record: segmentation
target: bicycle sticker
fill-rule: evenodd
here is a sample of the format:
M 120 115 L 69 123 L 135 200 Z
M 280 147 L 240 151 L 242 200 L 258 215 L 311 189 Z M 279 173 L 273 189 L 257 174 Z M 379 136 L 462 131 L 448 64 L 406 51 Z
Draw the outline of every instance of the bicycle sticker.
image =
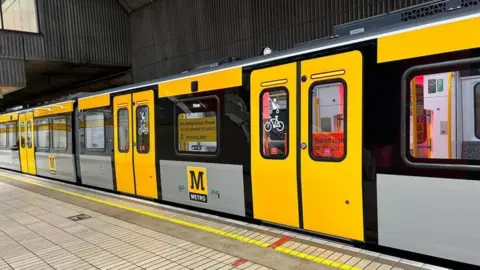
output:
M 27 134 L 27 138 L 31 138 L 32 134 L 30 122 L 28 122 Z
M 144 111 L 141 111 L 140 114 L 141 118 L 140 121 L 140 125 L 138 129 L 138 134 L 141 135 L 147 135 L 148 133 L 148 128 L 146 122 L 146 116 Z
M 278 116 L 280 107 L 277 102 L 275 97 L 273 99 L 269 98 L 269 101 L 271 105 L 270 113 L 270 117 L 266 123 L 264 125 L 264 130 L 269 133 L 272 129 L 276 129 L 279 133 L 280 132 L 284 130 L 284 123 L 278 119 Z M 273 117 L 272 113 L 276 113 Z

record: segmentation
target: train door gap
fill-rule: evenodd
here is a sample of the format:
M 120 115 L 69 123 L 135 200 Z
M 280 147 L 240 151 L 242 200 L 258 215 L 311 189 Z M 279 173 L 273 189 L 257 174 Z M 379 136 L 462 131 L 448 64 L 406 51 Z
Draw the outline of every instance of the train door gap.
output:
M 133 93 L 131 94 L 127 94 L 130 96 L 131 104 L 129 115 L 132 124 L 130 130 L 131 135 L 129 136 L 132 136 L 132 145 L 131 162 L 133 177 L 133 181 L 134 191 L 135 195 L 138 195 L 137 190 L 137 181 L 135 171 L 136 173 L 135 164 L 135 158 L 133 152 L 136 147 L 136 142 L 135 136 L 136 134 L 134 117 L 135 118 L 134 110 L 135 102 L 133 99 Z

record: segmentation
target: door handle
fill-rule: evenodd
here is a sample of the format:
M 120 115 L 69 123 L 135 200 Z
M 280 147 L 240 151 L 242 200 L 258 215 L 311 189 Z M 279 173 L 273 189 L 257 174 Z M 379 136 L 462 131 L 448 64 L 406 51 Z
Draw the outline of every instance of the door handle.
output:
M 134 142 L 132 144 L 134 148 L 136 145 L 136 143 Z
M 304 142 L 302 142 L 301 145 L 301 149 L 304 150 L 307 148 L 307 144 Z

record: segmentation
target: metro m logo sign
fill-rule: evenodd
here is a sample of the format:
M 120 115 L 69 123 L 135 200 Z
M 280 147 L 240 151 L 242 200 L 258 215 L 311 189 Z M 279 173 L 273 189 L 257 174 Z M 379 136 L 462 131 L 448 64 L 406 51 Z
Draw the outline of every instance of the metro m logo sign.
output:
M 189 198 L 190 200 L 204 203 L 208 203 L 208 192 L 207 177 L 206 168 L 200 167 L 187 167 L 187 182 L 189 194 Z

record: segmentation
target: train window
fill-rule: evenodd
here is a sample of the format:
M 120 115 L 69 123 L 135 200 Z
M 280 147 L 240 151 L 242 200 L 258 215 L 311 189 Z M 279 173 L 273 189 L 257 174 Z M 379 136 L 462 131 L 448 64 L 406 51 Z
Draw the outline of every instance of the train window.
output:
M 7 146 L 7 125 L 5 124 L 0 124 L 0 147 L 2 148 L 6 148 Z
M 17 126 L 17 124 L 15 123 L 11 123 L 7 125 L 8 131 L 8 142 L 10 147 L 18 147 Z
M 310 124 L 310 154 L 313 159 L 324 161 L 339 161 L 344 159 L 346 154 L 345 135 L 346 113 L 346 107 L 344 103 L 346 95 L 346 88 L 343 82 L 332 82 L 312 85 L 310 92 L 311 111 L 309 120 Z
M 117 111 L 118 121 L 118 151 L 121 152 L 128 152 L 130 143 L 129 141 L 130 137 L 129 124 L 129 113 L 128 109 L 124 108 L 122 108 Z
M 137 137 L 137 141 L 136 145 L 138 154 L 139 153 L 148 153 L 149 151 L 150 142 L 149 119 L 149 107 L 144 105 L 142 106 L 137 107 L 136 112 L 136 123 Z
M 20 127 L 21 143 L 21 147 L 24 148 L 25 146 L 25 136 L 26 138 L 24 122 L 23 120 L 21 123 L 20 121 Z
M 261 132 L 260 137 L 260 144 L 262 156 L 267 159 L 282 159 L 288 157 L 289 141 L 289 123 L 288 92 L 286 88 L 278 88 L 274 89 L 267 89 L 262 92 L 260 98 L 260 118 L 261 116 L 260 127 Z
M 471 160 L 480 160 L 480 80 L 478 76 L 478 66 L 470 65 L 464 65 L 453 67 L 443 66 L 439 68 L 437 64 L 433 69 L 423 68 L 419 71 L 413 71 L 413 74 L 409 75 L 405 85 L 407 99 L 405 116 L 407 125 L 402 128 L 406 136 L 403 147 L 406 151 L 406 159 L 416 162 L 433 164 L 433 160 L 440 163 L 457 164 L 473 164 Z
M 85 133 L 86 149 L 90 151 L 105 151 L 105 116 L 103 112 L 98 111 L 94 112 L 85 112 Z
M 241 126 L 247 142 L 251 141 L 250 140 L 250 118 L 249 109 L 247 105 L 243 99 L 238 92 L 230 92 L 224 92 L 224 115 L 228 117 L 228 119 L 237 125 L 237 126 Z
M 56 150 L 60 150 L 64 151 L 67 150 L 67 122 L 66 117 L 61 117 L 53 119 L 52 131 L 53 129 L 52 135 L 53 133 L 53 148 Z
M 475 126 L 475 134 L 476 138 L 480 140 L 480 82 L 478 82 L 474 87 L 474 106 Z
M 49 119 L 47 118 L 43 118 L 45 119 L 37 119 L 36 122 L 36 144 L 38 149 L 49 149 L 50 135 L 49 123 Z
M 219 101 L 216 96 L 209 96 L 207 97 L 191 98 L 178 101 L 175 106 L 175 111 L 177 134 L 176 138 L 177 152 L 179 153 L 202 154 L 209 154 L 216 153 L 218 149 L 218 129 L 217 125 L 218 121 Z

